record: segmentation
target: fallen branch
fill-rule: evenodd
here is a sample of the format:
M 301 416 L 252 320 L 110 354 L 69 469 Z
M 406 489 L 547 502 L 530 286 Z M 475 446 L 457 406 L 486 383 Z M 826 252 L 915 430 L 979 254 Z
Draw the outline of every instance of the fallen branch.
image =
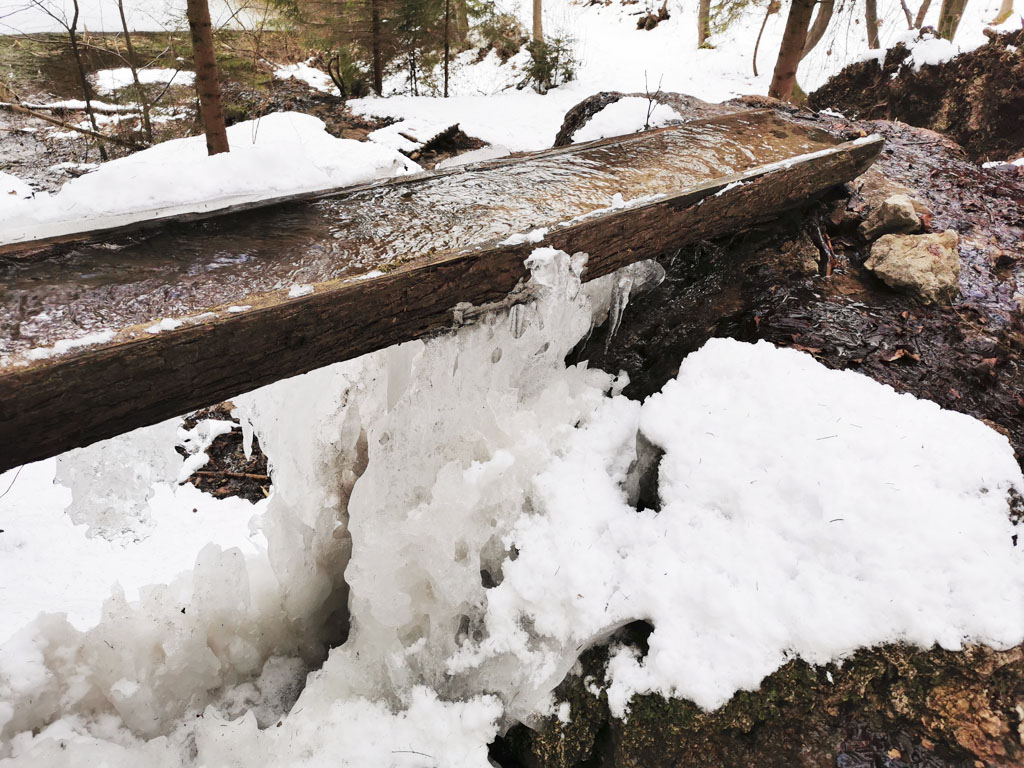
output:
M 193 473 L 200 476 L 215 477 L 225 477 L 241 479 L 247 479 L 267 481 L 271 479 L 268 475 L 247 473 L 241 473 L 224 470 L 199 470 Z
M 20 105 L 8 102 L 0 102 L 0 108 L 13 112 L 33 117 L 63 128 L 74 131 L 93 138 L 99 141 L 105 141 L 117 144 L 135 150 L 146 149 L 145 145 L 140 144 L 114 136 L 102 134 L 93 130 L 82 128 L 44 113 L 38 112 Z

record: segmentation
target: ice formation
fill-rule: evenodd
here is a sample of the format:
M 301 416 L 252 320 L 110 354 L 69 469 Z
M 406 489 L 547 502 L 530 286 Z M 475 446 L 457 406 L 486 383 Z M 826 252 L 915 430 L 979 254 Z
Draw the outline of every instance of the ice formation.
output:
M 739 689 L 751 689 L 794 653 L 821 663 L 861 646 L 896 640 L 958 648 L 967 638 L 1002 647 L 1024 640 L 1024 564 L 1007 513 L 1007 495 L 1024 483 L 1007 441 L 981 423 L 893 391 L 855 373 L 828 371 L 802 353 L 717 339 L 684 360 L 677 379 L 642 404 L 619 395 L 626 378 L 564 361 L 596 319 L 618 319 L 632 294 L 662 277 L 650 264 L 581 286 L 585 256 L 538 248 L 527 262 L 534 276 L 513 309 L 474 314 L 451 334 L 406 344 L 275 384 L 234 399 L 248 442 L 254 429 L 271 462 L 275 490 L 260 524 L 269 545 L 263 557 L 211 545 L 200 552 L 195 571 L 144 592 L 137 604 L 113 597 L 99 625 L 82 633 L 58 616 L 42 616 L 0 648 L 0 758 L 0 766 L 121 765 L 488 766 L 487 745 L 504 724 L 545 714 L 573 716 L 550 696 L 584 649 L 638 618 L 654 624 L 648 655 L 617 649 L 604 686 L 614 711 L 625 716 L 632 694 L 652 690 L 715 708 Z

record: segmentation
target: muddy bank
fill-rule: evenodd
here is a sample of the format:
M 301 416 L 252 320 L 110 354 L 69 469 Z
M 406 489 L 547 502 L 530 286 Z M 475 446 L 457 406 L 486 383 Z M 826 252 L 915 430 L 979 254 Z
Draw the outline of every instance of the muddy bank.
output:
M 1001 35 L 991 35 L 987 45 L 938 65 L 926 65 L 915 71 L 908 47 L 901 44 L 890 49 L 881 64 L 874 59 L 850 65 L 809 96 L 809 105 L 815 109 L 830 108 L 861 119 L 881 119 L 896 120 L 945 133 L 964 147 L 972 158 L 980 160 L 1004 160 L 1024 154 L 1024 30 Z
M 712 337 L 725 336 L 804 349 L 831 368 L 853 368 L 881 382 L 989 422 L 1009 437 L 1020 461 L 1024 456 L 1024 371 L 1021 361 L 1024 333 L 1020 289 L 1024 275 L 1024 175 L 1012 167 L 979 169 L 954 143 L 932 132 L 883 121 L 859 124 L 831 121 L 826 124 L 849 133 L 880 132 L 888 142 L 874 169 L 852 185 L 860 191 L 839 192 L 780 221 L 663 257 L 668 276 L 661 286 L 631 303 L 617 335 L 609 340 L 599 331 L 577 355 L 598 367 L 630 374 L 629 396 L 642 398 L 658 390 L 677 372 L 679 360 Z M 960 296 L 950 305 L 927 306 L 911 296 L 890 289 L 863 267 L 870 247 L 856 229 L 861 220 L 883 197 L 903 186 L 933 209 L 930 231 L 954 230 L 960 237 Z M 813 235 L 819 226 L 836 251 L 829 277 L 822 276 L 824 259 Z

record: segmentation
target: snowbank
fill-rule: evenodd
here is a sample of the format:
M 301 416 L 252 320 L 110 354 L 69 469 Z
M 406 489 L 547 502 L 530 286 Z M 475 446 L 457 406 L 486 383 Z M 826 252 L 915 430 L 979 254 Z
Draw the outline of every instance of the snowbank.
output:
M 9 196 L 0 199 L 0 244 L 110 227 L 182 213 L 213 211 L 246 202 L 341 187 L 418 171 L 419 166 L 398 153 L 378 145 L 331 137 L 321 120 L 305 114 L 284 111 L 227 128 L 231 152 L 208 157 L 203 136 L 168 141 L 138 153 L 103 164 L 94 172 L 68 182 L 54 195 L 37 194 L 31 201 Z
M 109 95 L 121 89 L 134 85 L 134 81 L 131 69 L 127 67 L 98 70 L 91 75 L 91 80 L 97 92 L 103 95 Z M 146 68 L 137 70 L 139 81 L 144 85 L 170 83 L 179 86 L 191 86 L 195 79 L 195 73 L 191 71 L 166 68 Z
M 1012 544 L 1007 495 L 1024 484 L 1007 440 L 982 424 L 848 372 L 828 371 L 803 353 L 716 339 L 683 362 L 677 379 L 643 404 L 619 396 L 625 381 L 582 365 L 565 366 L 565 354 L 606 315 L 614 325 L 629 296 L 658 271 L 636 268 L 580 286 L 585 257 L 541 249 L 527 260 L 533 274 L 526 302 L 428 342 L 412 342 L 272 385 L 233 400 L 269 455 L 275 490 L 258 525 L 268 540 L 266 553 L 206 547 L 191 571 L 165 585 L 142 590 L 136 604 L 114 596 L 97 625 L 82 633 L 57 616 L 40 617 L 0 648 L 0 755 L 14 756 L 9 766 L 108 761 L 112 765 L 446 765 L 487 767 L 486 746 L 501 722 L 551 712 L 551 690 L 572 668 L 580 652 L 627 622 L 645 618 L 655 626 L 646 658 L 620 648 L 613 653 L 608 698 L 622 715 L 633 692 L 657 691 L 713 708 L 797 654 L 815 663 L 841 657 L 856 647 L 894 640 L 956 648 L 969 639 L 1004 647 L 1024 640 L 1024 558 Z M 118 449 L 151 454 L 160 441 L 142 429 Z M 644 508 L 640 488 L 657 487 L 657 509 Z
M 273 73 L 274 77 L 281 80 L 294 79 L 305 83 L 316 90 L 326 93 L 338 95 L 338 90 L 328 74 L 311 66 L 307 63 L 300 62 L 295 64 L 281 66 L 275 69 Z
M 574 133 L 572 139 L 573 143 L 580 143 L 608 137 L 627 135 L 651 128 L 661 127 L 672 122 L 681 122 L 682 117 L 672 108 L 655 100 L 639 97 L 625 97 L 605 107 L 590 118 L 585 125 Z

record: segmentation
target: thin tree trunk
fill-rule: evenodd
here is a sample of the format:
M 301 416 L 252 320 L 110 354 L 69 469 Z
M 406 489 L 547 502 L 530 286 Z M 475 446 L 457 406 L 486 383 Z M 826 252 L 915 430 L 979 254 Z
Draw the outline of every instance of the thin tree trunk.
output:
M 94 134 L 100 135 L 98 126 L 91 102 L 91 90 L 85 70 L 77 35 L 77 23 L 80 15 L 79 0 L 73 0 L 73 19 L 67 26 L 71 50 L 76 63 L 85 103 L 85 110 L 90 122 Z M 108 157 L 103 140 L 97 139 L 98 150 L 102 161 L 106 161 Z
M 711 0 L 699 0 L 698 19 L 698 47 L 704 47 L 707 43 L 710 36 L 710 20 Z
M 752 62 L 753 66 L 753 74 L 755 77 L 759 76 L 757 65 L 757 59 L 760 43 L 768 20 L 771 15 L 779 12 L 781 6 L 779 0 L 770 0 L 755 43 Z
M 914 22 L 914 28 L 919 29 L 921 28 L 923 24 L 931 4 L 931 0 L 923 0 Z
M 221 91 L 213 43 L 212 28 L 207 0 L 187 0 L 187 16 L 190 27 L 196 75 L 195 82 L 200 104 L 200 114 L 205 129 L 208 154 L 213 155 L 229 151 L 229 147 L 221 101 Z
M 823 37 L 827 29 L 835 10 L 835 0 L 820 0 L 817 4 L 817 11 L 808 32 L 807 38 L 801 56 L 801 60 L 809 54 L 817 45 Z
M 952 41 L 955 35 L 967 4 L 967 0 L 943 0 L 940 11 L 938 28 L 937 31 L 942 38 Z
M 796 73 L 807 39 L 809 27 L 815 4 L 814 0 L 792 0 L 769 92 L 769 96 L 786 101 L 791 99 L 796 79 Z
M 373 87 L 378 96 L 382 95 L 383 87 L 382 39 L 382 28 L 380 6 L 380 0 L 370 0 L 371 12 L 371 50 Z
M 1013 13 L 1014 7 L 1014 0 L 1002 0 L 1000 8 L 996 16 L 991 23 L 993 25 L 999 25 L 1008 20 Z
M 123 0 L 117 0 L 118 8 L 127 51 L 128 64 L 132 75 L 142 112 L 143 127 L 145 138 L 149 144 L 153 144 L 153 135 L 149 100 L 140 81 L 136 64 L 136 59 L 128 25 L 126 19 Z
M 913 23 L 913 17 L 909 7 L 907 4 L 906 0 L 900 0 L 901 7 L 906 19 L 908 30 L 912 30 L 914 28 Z
M 539 42 L 543 41 L 542 7 L 542 0 L 533 0 L 533 25 L 532 34 L 533 40 Z
M 449 94 L 449 79 L 450 57 L 450 4 L 451 0 L 445 0 L 444 11 L 444 61 L 443 94 L 444 98 L 448 98 Z
M 865 0 L 865 16 L 868 44 L 870 49 L 880 49 L 880 44 L 878 31 L 879 29 L 879 24 L 877 12 L 877 0 Z

